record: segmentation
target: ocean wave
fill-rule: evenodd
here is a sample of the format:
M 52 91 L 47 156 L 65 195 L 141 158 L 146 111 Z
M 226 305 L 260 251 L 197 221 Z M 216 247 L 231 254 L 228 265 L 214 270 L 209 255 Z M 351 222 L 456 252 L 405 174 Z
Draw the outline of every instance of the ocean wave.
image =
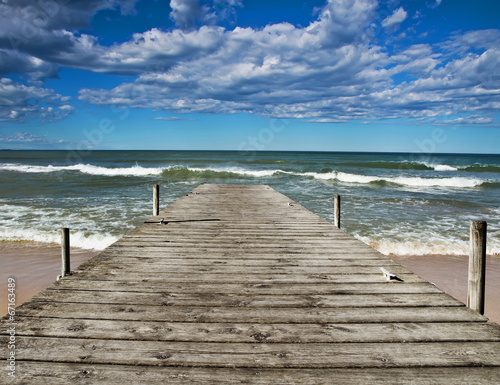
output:
M 469 242 L 456 239 L 444 239 L 436 235 L 433 237 L 429 237 L 425 240 L 412 240 L 400 241 L 392 239 L 376 239 L 365 236 L 354 235 L 355 237 L 385 255 L 413 256 L 418 255 L 469 255 Z M 487 247 L 487 255 L 500 255 L 500 244 L 491 242 Z
M 491 165 L 473 164 L 475 165 L 465 166 L 460 168 L 460 170 L 471 172 L 500 173 L 500 165 Z
M 433 167 L 422 162 L 400 161 L 401 162 L 391 161 L 374 161 L 370 162 L 348 162 L 335 164 L 335 166 L 351 166 L 365 168 L 383 169 L 404 170 L 415 170 L 420 171 L 433 170 Z
M 61 238 L 60 233 L 38 230 L 22 228 L 4 228 L 0 230 L 0 239 L 3 241 L 30 241 L 34 242 L 60 244 L 61 242 Z M 76 247 L 84 249 L 95 250 L 103 250 L 121 238 L 107 233 L 102 234 L 100 233 L 91 234 L 81 231 L 71 231 L 70 238 L 70 243 L 72 247 Z
M 316 179 L 325 180 L 335 180 L 346 183 L 371 184 L 385 185 L 389 183 L 399 185 L 413 187 L 444 187 L 467 188 L 472 188 L 480 185 L 484 183 L 483 180 L 460 177 L 438 178 L 406 177 L 385 177 L 354 174 L 341 172 L 321 173 L 313 173 L 309 172 L 302 175 Z
M 167 178 L 184 179 L 190 180 L 197 179 L 232 179 L 242 177 L 268 177 L 280 172 L 285 173 L 287 171 L 279 170 L 254 170 L 235 167 L 209 167 L 205 168 L 181 166 L 181 165 L 165 167 L 144 167 L 137 165 L 129 167 L 105 167 L 86 164 L 80 164 L 68 166 L 39 166 L 33 165 L 1 164 L 0 170 L 11 171 L 25 173 L 47 173 L 65 171 L 77 171 L 85 174 L 105 176 L 151 176 L 160 175 Z
M 44 166 L 11 164 L 0 164 L 0 170 L 11 171 L 23 173 L 48 173 L 64 171 L 78 171 L 85 174 L 108 176 L 140 176 L 159 175 L 164 170 L 161 168 L 147 168 L 137 165 L 129 167 L 111 168 L 86 164 L 79 164 L 68 166 L 51 166 L 53 165 Z
M 246 177 L 256 178 L 265 177 L 269 177 L 280 172 L 286 173 L 285 171 L 277 170 L 251 170 L 234 167 L 208 168 L 198 168 L 182 166 L 172 166 L 162 170 L 161 175 L 162 177 L 174 179 L 193 180 L 229 180 L 237 178 Z
M 144 176 L 159 175 L 164 170 L 161 168 L 146 168 L 138 165 L 130 167 L 116 168 L 110 168 L 98 166 L 91 165 L 87 165 L 77 164 L 79 165 L 70 166 L 66 169 L 79 171 L 83 173 L 92 175 L 113 176 Z
M 458 168 L 456 167 L 451 166 L 442 164 L 428 164 L 428 168 L 429 167 L 436 171 L 458 171 Z
M 88 164 L 80 164 L 68 166 L 46 166 L 2 164 L 0 170 L 5 170 L 32 173 L 42 173 L 64 171 L 77 171 L 85 174 L 105 176 L 135 176 L 139 177 L 154 176 L 160 176 L 164 178 L 178 180 L 228 180 L 246 178 L 266 178 L 285 175 L 322 180 L 334 180 L 345 183 L 370 184 L 384 186 L 391 184 L 413 187 L 439 187 L 472 188 L 482 185 L 489 186 L 498 186 L 498 181 L 487 181 L 475 178 L 457 177 L 438 177 L 381 176 L 365 175 L 335 171 L 325 167 L 319 172 L 303 172 L 281 169 L 280 168 L 259 170 L 236 167 L 191 167 L 180 165 L 165 167 L 144 167 L 137 165 L 129 167 L 123 167 L 117 168 L 97 166 Z M 433 165 L 437 171 L 450 171 L 456 169 L 450 166 L 442 165 Z
M 247 161 L 244 161 L 240 163 L 251 164 L 267 165 L 282 164 L 288 164 L 292 162 L 285 160 L 255 160 L 249 161 L 251 160 Z
M 68 168 L 66 167 L 48 166 L 26 165 L 12 164 L 6 163 L 8 164 L 0 164 L 0 170 L 9 171 L 19 172 L 24 173 L 48 173 L 62 171 Z
M 395 161 L 383 161 L 361 162 L 349 162 L 336 164 L 336 166 L 352 166 L 370 169 L 380 169 L 403 170 L 428 171 L 458 171 L 458 168 L 454 166 L 443 164 L 436 164 L 427 162 L 411 161 L 404 160 L 399 162 Z

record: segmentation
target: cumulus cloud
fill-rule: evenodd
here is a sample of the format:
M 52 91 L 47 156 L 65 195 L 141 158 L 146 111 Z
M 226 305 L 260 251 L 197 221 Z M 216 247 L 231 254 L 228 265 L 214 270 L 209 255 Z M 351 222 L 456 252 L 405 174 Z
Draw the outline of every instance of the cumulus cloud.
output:
M 333 122 L 359 118 L 420 118 L 455 112 L 486 113 L 497 105 L 499 99 L 491 90 L 498 89 L 494 75 L 499 56 L 494 44 L 495 33 L 478 31 L 461 36 L 469 46 L 466 50 L 473 51 L 479 45 L 491 47 L 481 55 L 470 53 L 457 59 L 451 59 L 442 53 L 440 47 L 427 44 L 414 44 L 391 56 L 379 46 L 367 41 L 365 29 L 374 21 L 376 2 L 368 0 L 362 1 L 330 0 L 317 19 L 305 28 L 299 28 L 287 23 L 269 25 L 262 29 L 239 28 L 229 31 L 213 26 L 206 26 L 194 31 L 173 33 L 155 30 L 153 40 L 148 33 L 134 35 L 135 44 L 127 43 L 109 50 L 100 60 L 104 61 L 108 57 L 120 57 L 115 67 L 109 63 L 103 67 L 119 69 L 119 64 L 138 72 L 138 79 L 132 83 L 125 83 L 113 89 L 85 89 L 80 92 L 80 100 L 98 105 L 112 105 L 163 110 L 180 113 L 220 113 L 227 114 L 244 112 L 276 117 L 307 118 L 317 122 Z M 400 7 L 385 22 L 386 28 L 401 23 L 406 17 L 406 12 Z M 162 70 L 140 72 L 146 63 L 165 63 Z M 408 80 L 395 86 L 394 75 L 404 75 Z M 203 55 L 196 55 L 201 49 L 194 43 L 203 41 Z M 455 35 L 454 42 L 462 47 L 466 45 Z M 124 65 L 128 56 L 135 61 Z M 489 74 L 487 79 L 481 76 Z
M 56 77 L 59 70 L 59 65 L 45 61 L 33 56 L 22 54 L 16 51 L 10 50 L 0 49 L 0 76 L 5 76 L 11 73 L 24 74 L 29 74 L 30 78 L 34 80 L 37 80 Z
M 392 46 L 388 49 L 370 33 L 379 20 L 377 0 L 329 0 L 308 26 L 300 27 L 288 23 L 270 24 L 263 28 L 236 28 L 229 30 L 217 25 L 218 21 L 232 16 L 243 3 L 239 0 L 171 0 L 171 17 L 178 27 L 167 30 L 157 28 L 134 34 L 129 41 L 107 47 L 100 45 L 96 37 L 77 33 L 75 29 L 88 23 L 95 12 L 102 9 L 120 9 L 122 13 L 133 12 L 134 1 L 103 0 L 73 1 L 52 11 L 52 19 L 35 22 L 33 1 L 21 0 L 13 5 L 9 2 L 0 4 L 0 22 L 4 23 L 0 33 L 0 77 L 14 72 L 28 74 L 35 83 L 28 86 L 13 82 L 3 84 L 0 93 L 16 95 L 13 106 L 0 102 L 0 120 L 22 121 L 29 118 L 56 119 L 73 112 L 67 100 L 39 84 L 43 79 L 54 77 L 61 66 L 109 74 L 136 76 L 135 80 L 121 84 L 111 89 L 82 89 L 79 95 L 80 100 L 96 105 L 154 109 L 174 113 L 191 113 L 230 114 L 243 112 L 272 117 L 301 118 L 320 123 L 328 123 L 357 119 L 405 118 L 421 121 L 443 116 L 466 114 L 469 124 L 491 124 L 491 114 L 500 107 L 500 30 L 459 32 L 442 43 Z M 401 6 L 381 22 L 385 35 L 395 31 L 409 15 Z M 30 20 L 31 35 L 28 39 L 19 20 Z
M 17 0 L 0 2 L 0 49 L 2 53 L 2 66 L 0 73 L 17 72 L 21 71 L 37 80 L 55 76 L 60 65 L 70 65 L 74 62 L 94 57 L 100 54 L 100 48 L 95 46 L 96 38 L 86 35 L 79 35 L 73 32 L 80 28 L 87 28 L 93 15 L 100 10 L 109 9 L 120 9 L 122 14 L 134 13 L 134 4 L 139 0 L 88 0 L 56 1 L 43 1 Z
M 0 78 L 0 121 L 9 121 L 22 122 L 28 119 L 38 119 L 44 122 L 60 120 L 66 117 L 74 112 L 74 108 L 68 104 L 69 98 L 60 95 L 49 89 L 33 86 L 27 86 L 13 81 L 7 78 Z
M 402 8 L 404 7 L 400 7 L 391 15 L 387 17 L 387 18 L 383 20 L 382 25 L 385 28 L 389 28 L 387 29 L 393 28 L 400 25 L 407 17 L 407 12 Z
M 324 43 L 330 35 L 315 24 L 313 28 L 298 28 L 286 23 L 267 26 L 261 30 L 237 28 L 219 35 L 213 50 L 205 56 L 178 63 L 165 71 L 142 73 L 134 83 L 125 83 L 111 90 L 97 89 L 85 89 L 80 92 L 80 99 L 96 105 L 112 105 L 163 110 L 180 113 L 236 113 L 245 112 L 275 117 L 308 118 L 318 122 L 330 122 L 361 118 L 422 118 L 453 113 L 487 114 L 499 106 L 497 72 L 500 51 L 492 48 L 480 54 L 470 54 L 452 60 L 441 53 L 438 48 L 427 44 L 416 44 L 390 56 L 375 45 L 362 44 L 354 37 L 346 40 L 343 45 L 338 41 L 335 48 Z M 399 74 L 406 76 L 408 80 L 395 86 L 392 77 Z
M 386 57 L 379 49 L 355 45 L 356 37 L 345 34 L 332 46 L 330 19 L 324 19 L 306 28 L 298 28 L 286 23 L 270 25 L 260 30 L 236 28 L 232 31 L 225 31 L 217 48 L 205 56 L 180 63 L 165 72 L 141 74 L 135 83 L 124 84 L 112 90 L 81 90 L 80 99 L 96 104 L 108 102 L 129 106 L 142 106 L 186 112 L 200 111 L 214 113 L 250 112 L 265 115 L 290 114 L 298 100 L 307 101 L 356 94 L 366 92 L 367 83 L 363 79 L 367 68 Z M 385 82 L 387 78 L 378 80 L 370 77 L 371 88 L 380 81 Z M 365 17 L 365 8 L 359 6 L 361 17 Z M 305 113 L 298 111 L 294 115 L 299 116 Z M 155 93 L 155 101 L 148 98 Z
M 238 0 L 171 0 L 170 5 L 171 9 L 170 18 L 174 21 L 176 25 L 182 29 L 193 29 L 197 24 L 204 25 L 206 24 L 211 25 L 215 24 L 221 20 L 228 19 L 235 14 L 235 9 L 242 6 L 242 2 Z

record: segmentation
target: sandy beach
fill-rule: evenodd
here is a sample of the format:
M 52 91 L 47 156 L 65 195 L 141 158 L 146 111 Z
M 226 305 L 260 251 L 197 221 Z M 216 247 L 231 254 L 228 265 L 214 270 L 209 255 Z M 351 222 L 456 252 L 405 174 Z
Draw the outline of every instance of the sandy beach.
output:
M 466 303 L 467 299 L 468 267 L 468 256 L 459 256 L 425 255 L 423 256 L 390 256 L 393 260 L 409 269 L 422 278 L 433 283 L 439 288 L 462 302 Z M 492 322 L 500 323 L 500 257 L 496 256 L 487 256 L 486 272 L 485 315 Z
M 0 264 L 2 268 L 0 272 L 0 316 L 4 316 L 7 312 L 7 284 L 9 276 L 16 280 L 16 306 L 18 306 L 32 297 L 39 292 L 55 282 L 57 276 L 61 274 L 61 249 L 59 245 L 52 245 L 22 242 L 2 242 L 0 245 Z M 97 251 L 71 248 L 71 269 L 75 268 L 98 253 Z
M 18 306 L 54 282 L 60 271 L 60 246 L 54 245 L 27 243 L 9 243 L 0 244 L 0 261 L 2 268 L 0 275 L 0 282 L 4 283 L 0 287 L 0 316 L 7 314 L 7 281 L 10 276 L 16 279 L 16 305 Z M 467 274 L 468 256 L 448 256 L 426 255 L 424 256 L 391 256 L 395 261 L 408 268 L 424 279 L 433 283 L 442 290 L 465 303 L 467 294 Z M 487 263 L 485 315 L 493 322 L 500 323 L 500 257 L 488 257 Z M 72 270 L 99 252 L 96 251 L 73 248 L 71 253 Z

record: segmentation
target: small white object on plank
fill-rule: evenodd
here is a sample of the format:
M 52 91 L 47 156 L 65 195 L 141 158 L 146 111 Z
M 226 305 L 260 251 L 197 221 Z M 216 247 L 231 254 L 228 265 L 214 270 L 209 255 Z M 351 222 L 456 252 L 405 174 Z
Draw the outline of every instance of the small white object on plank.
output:
M 393 280 L 402 281 L 401 279 L 396 276 L 396 275 L 389 272 L 389 271 L 382 267 L 380 267 L 380 269 L 382 272 L 385 278 L 390 281 Z

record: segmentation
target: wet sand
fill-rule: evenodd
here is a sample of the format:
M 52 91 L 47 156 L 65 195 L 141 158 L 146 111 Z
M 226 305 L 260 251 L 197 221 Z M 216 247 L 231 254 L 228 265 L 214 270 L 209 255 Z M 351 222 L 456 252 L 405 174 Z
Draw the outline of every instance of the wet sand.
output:
M 54 282 L 60 273 L 61 265 L 61 255 L 60 246 L 53 245 L 18 243 L 0 243 L 0 311 L 0 316 L 7 314 L 7 284 L 9 276 L 16 279 L 16 306 L 18 306 Z M 422 278 L 433 283 L 442 290 L 466 304 L 467 290 L 468 256 L 448 256 L 426 255 L 424 256 L 390 256 L 398 263 L 406 267 Z M 487 258 L 485 315 L 493 322 L 500 323 L 500 257 L 496 256 Z M 71 269 L 75 268 L 98 253 L 98 251 L 71 249 Z
M 61 247 L 58 245 L 51 245 L 20 242 L 0 243 L 0 317 L 7 313 L 8 283 L 8 278 L 11 277 L 15 279 L 16 306 L 18 306 L 49 286 L 56 281 L 57 276 L 61 274 Z M 98 253 L 99 251 L 71 248 L 71 269 L 75 268 Z
M 457 256 L 425 255 L 423 256 L 390 256 L 393 260 L 409 269 L 422 278 L 433 283 L 439 288 L 465 304 L 467 300 L 468 268 L 468 256 Z M 488 256 L 486 266 L 485 316 L 492 322 L 500 323 L 500 256 Z

